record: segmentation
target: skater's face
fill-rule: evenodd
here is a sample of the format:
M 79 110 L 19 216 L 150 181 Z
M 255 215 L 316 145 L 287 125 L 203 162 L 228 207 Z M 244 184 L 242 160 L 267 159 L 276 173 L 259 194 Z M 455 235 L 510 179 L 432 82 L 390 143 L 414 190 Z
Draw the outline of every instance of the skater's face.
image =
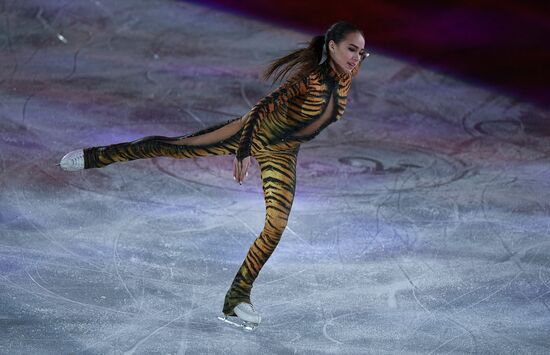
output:
M 364 45 L 365 47 L 365 41 L 360 32 L 351 32 L 346 35 L 343 40 L 338 43 L 332 40 L 329 43 L 328 49 L 332 63 L 337 71 L 342 72 L 351 72 L 353 69 L 365 55 Z

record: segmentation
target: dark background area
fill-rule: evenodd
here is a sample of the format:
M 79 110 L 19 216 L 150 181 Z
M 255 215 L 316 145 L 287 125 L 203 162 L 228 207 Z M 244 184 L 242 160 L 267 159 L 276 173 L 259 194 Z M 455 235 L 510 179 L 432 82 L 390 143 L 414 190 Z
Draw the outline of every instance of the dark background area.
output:
M 370 1 L 350 0 L 343 2 L 322 2 L 311 0 L 298 1 L 284 0 L 277 1 L 257 0 L 208 0 L 195 2 L 315 34 L 324 32 L 329 25 L 339 20 L 348 20 L 364 28 L 367 48 L 374 54 L 385 54 L 399 57 L 408 61 L 515 96 L 521 100 L 528 100 L 546 108 L 550 107 L 550 91 L 548 83 L 550 79 L 550 14 L 548 2 L 510 1 L 402 1 Z

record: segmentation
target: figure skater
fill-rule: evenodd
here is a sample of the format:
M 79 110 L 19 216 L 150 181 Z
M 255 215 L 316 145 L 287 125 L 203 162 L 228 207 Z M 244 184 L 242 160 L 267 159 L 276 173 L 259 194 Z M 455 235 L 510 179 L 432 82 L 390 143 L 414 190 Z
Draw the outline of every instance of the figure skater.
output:
M 297 155 L 301 144 L 312 139 L 331 123 L 340 119 L 343 115 L 352 78 L 358 73 L 361 63 L 367 55 L 364 48 L 365 44 L 363 32 L 357 27 L 345 21 L 334 23 L 323 35 L 313 37 L 307 46 L 273 61 L 264 72 L 264 80 L 274 76 L 274 82 L 289 77 L 281 86 L 262 99 L 246 115 L 179 137 L 149 136 L 130 142 L 74 150 L 63 157 L 59 164 L 62 169 L 69 171 L 104 167 L 112 163 L 157 157 L 192 158 L 213 155 L 235 155 L 233 162 L 233 179 L 241 185 L 247 175 L 251 157 L 255 158 L 259 164 L 266 207 L 265 225 L 262 231 L 253 243 L 226 294 L 222 312 L 224 316 L 219 318 L 233 324 L 252 329 L 260 323 L 261 317 L 252 305 L 250 295 L 254 280 L 275 249 L 286 227 L 295 192 Z

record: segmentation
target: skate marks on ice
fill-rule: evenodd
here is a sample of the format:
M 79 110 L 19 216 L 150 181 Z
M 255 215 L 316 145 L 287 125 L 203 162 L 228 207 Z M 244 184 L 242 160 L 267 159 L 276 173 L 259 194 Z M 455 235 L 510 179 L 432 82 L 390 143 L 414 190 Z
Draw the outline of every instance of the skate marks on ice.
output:
M 217 319 L 230 282 L 249 247 L 263 226 L 264 208 L 258 169 L 251 169 L 246 185 L 237 186 L 231 178 L 231 157 L 202 158 L 183 161 L 160 158 L 149 161 L 137 161 L 74 174 L 59 171 L 54 165 L 65 152 L 82 146 L 127 141 L 151 134 L 178 136 L 245 113 L 260 98 L 274 88 L 256 78 L 263 64 L 309 38 L 302 34 L 181 2 L 163 1 L 105 2 L 101 1 L 7 2 L 0 7 L 0 61 L 6 70 L 1 72 L 0 113 L 0 246 L 0 322 L 5 333 L 0 338 L 0 353 L 302 353 L 306 354 L 421 353 L 547 353 L 550 292 L 550 244 L 547 240 L 549 188 L 547 111 L 373 52 L 353 84 L 345 117 L 301 148 L 295 201 L 285 235 L 256 282 L 252 297 L 265 318 L 255 332 L 244 332 Z

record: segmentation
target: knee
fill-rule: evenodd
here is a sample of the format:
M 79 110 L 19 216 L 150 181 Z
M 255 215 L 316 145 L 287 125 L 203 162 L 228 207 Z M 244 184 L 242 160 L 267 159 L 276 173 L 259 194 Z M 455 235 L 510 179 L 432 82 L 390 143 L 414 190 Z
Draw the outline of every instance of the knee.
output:
M 272 218 L 266 220 L 265 228 L 264 229 L 272 235 L 279 237 L 282 235 L 287 225 L 287 221 L 289 221 L 285 218 Z

